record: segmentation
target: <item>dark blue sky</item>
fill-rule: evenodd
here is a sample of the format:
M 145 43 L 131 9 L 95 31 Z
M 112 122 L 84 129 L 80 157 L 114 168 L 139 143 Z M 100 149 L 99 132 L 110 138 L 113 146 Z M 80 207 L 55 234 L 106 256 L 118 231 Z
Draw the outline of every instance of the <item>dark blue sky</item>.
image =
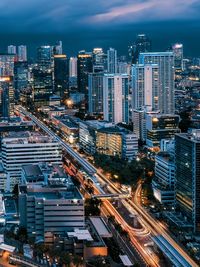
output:
M 4 0 L 0 0 L 0 29 L 1 37 L 0 48 L 2 49 L 9 44 L 26 44 L 30 47 L 29 51 L 34 49 L 35 46 L 42 44 L 49 43 L 53 44 L 57 40 L 63 40 L 65 52 L 70 55 L 74 54 L 81 49 L 91 49 L 96 46 L 101 46 L 105 48 L 111 46 L 115 47 L 122 53 L 126 53 L 127 47 L 135 37 L 136 34 L 143 32 L 149 35 L 152 40 L 154 50 L 163 50 L 169 46 L 171 42 L 183 42 L 185 46 L 185 53 L 190 56 L 200 56 L 200 0 L 95 0 Z

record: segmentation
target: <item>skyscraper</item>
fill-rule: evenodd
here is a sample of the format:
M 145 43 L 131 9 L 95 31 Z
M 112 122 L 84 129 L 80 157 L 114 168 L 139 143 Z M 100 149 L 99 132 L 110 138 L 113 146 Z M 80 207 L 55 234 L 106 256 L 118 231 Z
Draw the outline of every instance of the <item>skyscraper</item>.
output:
M 132 105 L 133 109 L 141 109 L 147 106 L 151 108 L 151 110 L 157 110 L 159 109 L 159 105 L 158 101 L 159 97 L 159 68 L 157 64 L 137 64 L 132 66 Z
M 87 52 L 83 50 L 84 51 L 80 51 L 78 55 L 77 66 L 77 80 L 78 90 L 82 93 L 86 94 L 87 96 L 88 86 L 88 74 L 93 72 L 93 65 L 92 54 Z
M 147 52 L 151 52 L 152 48 L 151 42 L 149 38 L 144 34 L 138 34 L 134 43 L 134 44 L 129 47 L 129 55 L 131 59 L 132 64 L 134 64 L 138 63 L 139 55 L 141 53 Z
M 9 119 L 11 114 L 13 114 L 14 110 L 14 97 L 13 82 L 12 77 L 8 76 L 1 76 L 0 79 L 0 109 L 1 117 L 3 120 L 7 120 Z
M 103 78 L 104 74 L 101 72 L 96 72 L 98 73 L 93 73 L 89 74 L 88 80 L 89 86 L 88 84 L 88 89 L 89 107 L 89 113 L 91 114 L 95 114 L 102 115 L 103 113 Z
M 13 76 L 14 74 L 14 65 L 15 55 L 13 54 L 0 54 L 0 76 Z
M 194 232 L 200 232 L 200 134 L 199 130 L 194 130 L 191 134 L 185 133 L 177 134 L 175 137 L 175 170 L 176 192 L 176 205 L 179 209 L 183 215 L 187 217 L 187 221 L 189 225 L 193 224 L 192 225 Z
M 20 91 L 27 88 L 28 84 L 28 65 L 27 61 L 19 61 L 14 63 L 14 81 L 15 95 L 16 99 L 19 99 Z
M 8 54 L 15 54 L 13 55 L 17 54 L 16 46 L 12 45 L 9 45 L 7 49 Z
M 77 57 L 70 57 L 69 64 L 69 77 L 77 77 Z
M 22 45 L 18 46 L 18 61 L 21 62 L 26 62 L 27 60 L 27 47 L 25 45 Z
M 54 86 L 55 94 L 56 94 L 62 97 L 64 96 L 64 93 L 66 93 L 69 85 L 69 65 L 68 60 L 66 55 L 62 55 L 61 54 L 57 55 L 54 55 Z
M 113 73 L 113 74 L 117 73 L 117 50 L 116 50 L 113 48 L 109 48 L 109 50 L 107 50 L 107 72 L 109 73 Z
M 53 92 L 53 73 L 51 69 L 44 70 L 44 69 L 35 68 L 32 70 L 33 80 L 32 84 L 33 92 L 33 98 L 34 104 L 35 106 L 48 105 L 49 103 L 49 97 L 52 96 Z
M 159 68 L 159 82 L 158 103 L 158 107 L 161 113 L 168 114 L 173 114 L 174 112 L 175 107 L 174 100 L 174 57 L 173 52 L 153 52 L 151 53 L 141 53 L 139 57 L 139 64 L 157 64 Z
M 63 53 L 62 45 L 62 41 L 58 41 L 54 47 L 53 50 L 53 54 L 56 55 L 62 55 Z
M 123 122 L 126 123 L 130 122 L 129 121 L 129 102 L 128 98 L 129 94 L 129 76 L 125 74 L 106 74 L 104 75 L 103 86 L 103 108 L 104 120 L 115 123 L 115 124 Z
M 183 69 L 183 44 L 179 44 L 177 43 L 172 46 L 172 50 L 174 54 L 174 63 L 175 71 L 182 71 Z
M 104 53 L 102 48 L 94 48 L 93 51 L 93 72 L 100 72 L 104 71 L 107 67 L 107 55 L 105 54 Z
M 52 67 L 53 57 L 53 50 L 52 46 L 47 45 L 45 46 L 41 46 L 37 48 L 37 61 L 40 68 L 50 68 Z

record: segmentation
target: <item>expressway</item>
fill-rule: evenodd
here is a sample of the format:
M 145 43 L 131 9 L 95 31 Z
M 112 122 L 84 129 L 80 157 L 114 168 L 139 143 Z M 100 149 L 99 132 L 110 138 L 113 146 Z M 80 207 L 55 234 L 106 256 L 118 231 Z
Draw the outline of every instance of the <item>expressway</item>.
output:
M 178 259 L 180 255 L 188 264 L 187 266 L 198 267 L 198 266 L 189 256 L 171 237 L 163 226 L 156 220 L 149 215 L 146 210 L 142 207 L 138 201 L 137 196 L 140 192 L 142 186 L 138 186 L 135 196 L 134 201 L 128 200 L 122 200 L 123 204 L 129 209 L 127 210 L 132 210 L 134 214 L 136 214 L 141 218 L 143 223 L 144 223 L 154 236 L 162 236 L 168 242 L 171 247 L 175 248 L 178 254 L 177 257 Z M 95 185 L 98 190 L 100 194 L 105 193 L 100 186 L 96 181 L 96 176 L 97 176 L 106 183 L 113 189 L 115 193 L 121 194 L 123 192 L 117 188 L 113 182 L 109 180 L 100 172 L 88 162 L 84 159 L 68 145 L 45 125 L 38 119 L 33 115 L 20 106 L 18 111 L 23 114 L 30 117 L 41 129 L 60 142 L 65 150 L 73 157 L 77 160 L 77 161 L 86 171 L 90 175 L 95 178 L 94 181 Z M 150 258 L 146 251 L 141 247 L 137 247 L 146 261 L 150 263 Z M 136 241 L 134 236 L 132 237 L 133 233 L 131 233 L 131 240 L 135 245 L 135 243 L 139 244 L 137 240 Z M 157 262 L 151 263 L 151 266 L 159 266 Z M 180 266 L 186 266 L 180 263 L 179 267 Z M 127 229 L 125 224 L 123 229 Z M 125 222 L 123 219 L 123 223 Z

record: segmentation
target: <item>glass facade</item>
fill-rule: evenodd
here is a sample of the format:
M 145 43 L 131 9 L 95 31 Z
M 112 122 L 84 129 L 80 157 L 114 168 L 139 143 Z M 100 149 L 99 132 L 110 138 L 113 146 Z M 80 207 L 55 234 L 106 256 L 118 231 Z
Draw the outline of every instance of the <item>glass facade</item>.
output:
M 176 205 L 180 210 L 188 219 L 188 221 L 192 222 L 194 227 L 194 231 L 200 232 L 200 140 L 196 140 L 192 137 L 186 137 L 185 134 L 175 135 L 175 155 L 176 177 Z

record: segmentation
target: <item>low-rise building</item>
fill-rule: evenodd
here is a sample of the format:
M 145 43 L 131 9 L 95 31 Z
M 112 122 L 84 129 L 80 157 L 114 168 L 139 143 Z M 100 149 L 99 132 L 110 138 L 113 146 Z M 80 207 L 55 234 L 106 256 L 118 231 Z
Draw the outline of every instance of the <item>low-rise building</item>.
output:
M 79 125 L 79 142 L 80 148 L 82 148 L 86 153 L 91 154 L 99 153 L 111 156 L 119 156 L 120 158 L 129 159 L 129 160 L 136 156 L 138 149 L 138 143 L 137 136 L 130 131 L 121 127 L 115 125 L 104 121 L 92 121 L 81 122 Z
M 62 132 L 66 137 L 70 143 L 75 143 L 78 141 L 79 129 L 79 125 L 80 119 L 70 116 L 64 115 L 62 116 L 56 116 L 52 118 L 52 122 L 56 127 L 62 131 Z
M 84 206 L 84 200 L 78 189 L 73 184 L 71 180 L 63 171 L 59 166 L 55 165 L 50 166 L 41 164 L 38 169 L 38 165 L 27 166 L 23 166 L 23 182 L 19 187 L 19 203 L 20 225 L 27 228 L 28 236 L 35 239 L 35 241 L 43 241 L 46 243 L 53 243 L 57 237 L 65 236 L 67 232 L 72 231 L 76 228 L 83 229 L 85 225 Z

